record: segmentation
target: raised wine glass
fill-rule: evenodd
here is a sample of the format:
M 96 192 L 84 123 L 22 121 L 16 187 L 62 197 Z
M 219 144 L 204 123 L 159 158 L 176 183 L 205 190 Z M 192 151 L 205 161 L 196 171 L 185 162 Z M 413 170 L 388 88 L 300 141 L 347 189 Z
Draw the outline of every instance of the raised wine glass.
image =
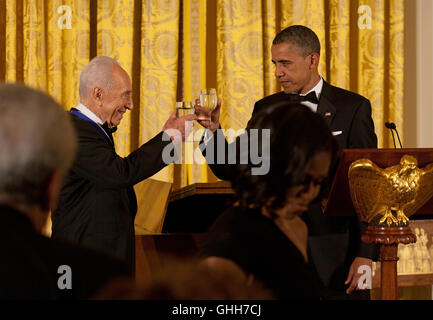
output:
M 209 89 L 202 89 L 200 92 L 200 105 L 208 112 L 209 120 L 211 117 L 211 113 L 215 108 L 217 105 L 217 95 L 216 90 L 215 88 L 211 88 Z
M 208 92 L 209 98 L 209 109 L 207 109 L 211 112 L 216 108 L 217 104 L 217 93 L 215 88 L 210 88 Z

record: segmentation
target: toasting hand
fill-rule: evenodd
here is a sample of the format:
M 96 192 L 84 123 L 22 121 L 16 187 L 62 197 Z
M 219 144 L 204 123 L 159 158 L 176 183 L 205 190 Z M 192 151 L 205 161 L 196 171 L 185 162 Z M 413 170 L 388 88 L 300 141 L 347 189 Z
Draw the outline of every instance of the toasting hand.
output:
M 192 114 L 180 117 L 176 117 L 176 112 L 173 112 L 168 119 L 164 125 L 163 130 L 166 134 L 168 134 L 173 142 L 176 140 L 183 141 L 192 133 L 193 129 L 193 121 L 198 119 L 196 115 Z

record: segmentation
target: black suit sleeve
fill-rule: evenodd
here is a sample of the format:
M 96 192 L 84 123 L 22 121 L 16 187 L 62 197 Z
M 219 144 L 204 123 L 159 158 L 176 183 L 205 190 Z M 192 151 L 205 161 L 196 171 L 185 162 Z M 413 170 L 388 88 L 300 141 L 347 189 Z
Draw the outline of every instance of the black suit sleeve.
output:
M 362 257 L 371 259 L 375 261 L 378 261 L 379 255 L 380 253 L 379 246 L 374 244 L 367 244 L 361 241 L 361 237 L 364 232 L 365 232 L 367 227 L 367 223 L 361 222 L 357 219 L 356 229 L 357 241 L 358 246 L 357 247 L 356 256 L 358 257 Z
M 374 123 L 372 119 L 372 111 L 370 101 L 364 98 L 357 109 L 353 118 L 351 129 L 349 135 L 348 144 L 349 145 L 345 147 L 351 149 L 364 148 L 377 148 L 377 137 L 374 130 Z
M 261 110 L 263 107 L 259 102 L 259 101 L 255 103 L 254 106 L 251 118 L 250 119 L 248 122 L 246 127 L 247 129 L 251 127 L 251 122 L 253 118 L 253 116 L 259 111 L 257 110 Z
M 222 180 L 231 180 L 233 172 L 232 174 L 233 165 L 228 164 L 228 155 L 226 151 L 233 147 L 232 144 L 228 143 L 219 127 L 219 128 L 213 135 L 209 140 L 207 144 L 205 145 L 203 136 L 200 142 L 200 149 L 208 164 L 212 171 L 216 177 Z M 253 115 L 255 115 L 262 106 L 259 101 L 254 104 L 252 115 L 246 126 L 246 131 L 250 128 Z M 218 159 L 224 159 L 224 164 L 218 164 Z
M 216 177 L 222 180 L 230 180 L 231 176 L 231 170 L 233 165 L 228 164 L 228 155 L 227 151 L 230 146 L 225 137 L 220 127 L 209 139 L 205 145 L 203 136 L 199 147 L 209 166 Z
M 162 153 L 165 147 L 171 143 L 170 137 L 166 136 L 163 142 L 163 131 L 149 141 L 133 152 L 125 158 L 118 156 L 113 148 L 103 140 L 93 135 L 81 136 L 79 144 L 79 152 L 74 165 L 73 170 L 80 176 L 104 187 L 123 188 L 131 186 L 151 176 L 167 165 L 162 158 Z

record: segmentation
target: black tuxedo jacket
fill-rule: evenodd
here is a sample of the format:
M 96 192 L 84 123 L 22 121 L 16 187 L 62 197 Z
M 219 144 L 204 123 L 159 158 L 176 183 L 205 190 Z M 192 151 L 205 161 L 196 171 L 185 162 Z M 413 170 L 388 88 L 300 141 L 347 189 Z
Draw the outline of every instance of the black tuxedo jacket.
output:
M 367 148 L 377 148 L 377 138 L 374 129 L 374 124 L 371 115 L 371 105 L 369 100 L 360 95 L 331 85 L 324 81 L 323 86 L 318 105 L 317 112 L 322 115 L 339 143 L 340 151 L 344 149 Z M 256 102 L 253 111 L 253 116 L 268 106 L 283 103 L 288 101 L 288 96 L 283 91 L 275 94 L 268 96 Z
M 322 115 L 333 133 L 339 144 L 340 154 L 343 149 L 368 148 L 377 148 L 377 137 L 374 130 L 374 123 L 371 116 L 371 105 L 369 100 L 360 95 L 331 85 L 324 81 L 317 109 L 317 112 Z M 216 164 L 218 160 L 218 149 L 228 150 L 227 143 L 221 132 L 217 131 L 217 134 L 210 139 L 208 145 L 215 149 L 211 150 L 202 143 L 200 147 L 210 166 L 214 174 L 219 178 L 223 180 L 228 180 L 230 175 L 228 166 Z M 250 127 L 251 119 L 259 112 L 266 108 L 287 103 L 289 101 L 288 95 L 283 92 L 280 92 L 261 99 L 255 103 L 251 118 L 248 122 L 247 129 Z M 224 147 L 222 143 L 226 144 Z
M 366 226 L 358 221 L 356 217 L 332 217 L 323 215 L 319 204 L 309 206 L 309 210 L 302 215 L 309 229 L 309 247 L 319 274 L 325 286 L 337 292 L 344 292 L 345 288 L 344 283 L 346 279 L 350 265 L 357 256 L 377 259 L 377 246 L 362 244 L 361 235 Z M 317 112 L 324 117 L 339 144 L 340 154 L 344 148 L 377 148 L 377 139 L 371 114 L 371 105 L 369 100 L 357 94 L 331 85 L 324 81 L 318 105 Z M 255 103 L 252 116 L 268 107 L 288 103 L 288 95 L 283 92 L 279 92 L 261 99 Z M 217 163 L 218 149 L 229 150 L 225 138 L 219 132 L 210 140 L 208 145 L 215 147 L 216 152 L 210 152 L 202 144 L 201 148 L 208 162 Z M 219 179 L 230 180 L 230 166 L 214 164 L 209 164 L 213 172 Z M 226 145 L 222 147 L 221 142 L 222 140 Z M 247 128 L 251 126 L 249 120 Z
M 0 254 L 1 258 L 0 269 L 0 299 L 86 299 L 91 297 L 109 281 L 119 276 L 129 276 L 127 266 L 118 261 L 99 253 L 45 237 L 35 231 L 29 219 L 21 213 L 11 208 L 0 206 L 0 220 L 3 227 L 0 236 Z M 72 288 L 59 288 L 58 282 L 64 285 L 65 281 L 59 278 L 66 276 L 65 271 L 58 268 L 63 265 L 70 266 Z
M 52 215 L 52 237 L 56 239 L 61 238 L 77 244 L 99 250 L 126 262 L 133 270 L 135 262 L 135 245 L 134 220 L 137 209 L 137 203 L 133 185 L 153 175 L 166 165 L 162 159 L 162 150 L 172 141 L 166 136 L 163 142 L 164 132 L 160 133 L 125 158 L 118 156 L 112 143 L 89 122 L 71 114 L 78 136 L 78 152 L 75 160 L 65 179 L 64 184 L 61 190 L 57 208 Z

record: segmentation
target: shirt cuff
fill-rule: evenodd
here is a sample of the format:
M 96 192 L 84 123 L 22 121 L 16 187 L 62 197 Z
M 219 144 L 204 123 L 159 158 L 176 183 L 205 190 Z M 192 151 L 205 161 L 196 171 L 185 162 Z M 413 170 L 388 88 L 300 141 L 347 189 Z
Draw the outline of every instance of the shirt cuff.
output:
M 210 130 L 206 128 L 204 132 L 203 138 L 203 142 L 206 147 L 208 143 L 212 138 L 213 134 L 208 131 Z

